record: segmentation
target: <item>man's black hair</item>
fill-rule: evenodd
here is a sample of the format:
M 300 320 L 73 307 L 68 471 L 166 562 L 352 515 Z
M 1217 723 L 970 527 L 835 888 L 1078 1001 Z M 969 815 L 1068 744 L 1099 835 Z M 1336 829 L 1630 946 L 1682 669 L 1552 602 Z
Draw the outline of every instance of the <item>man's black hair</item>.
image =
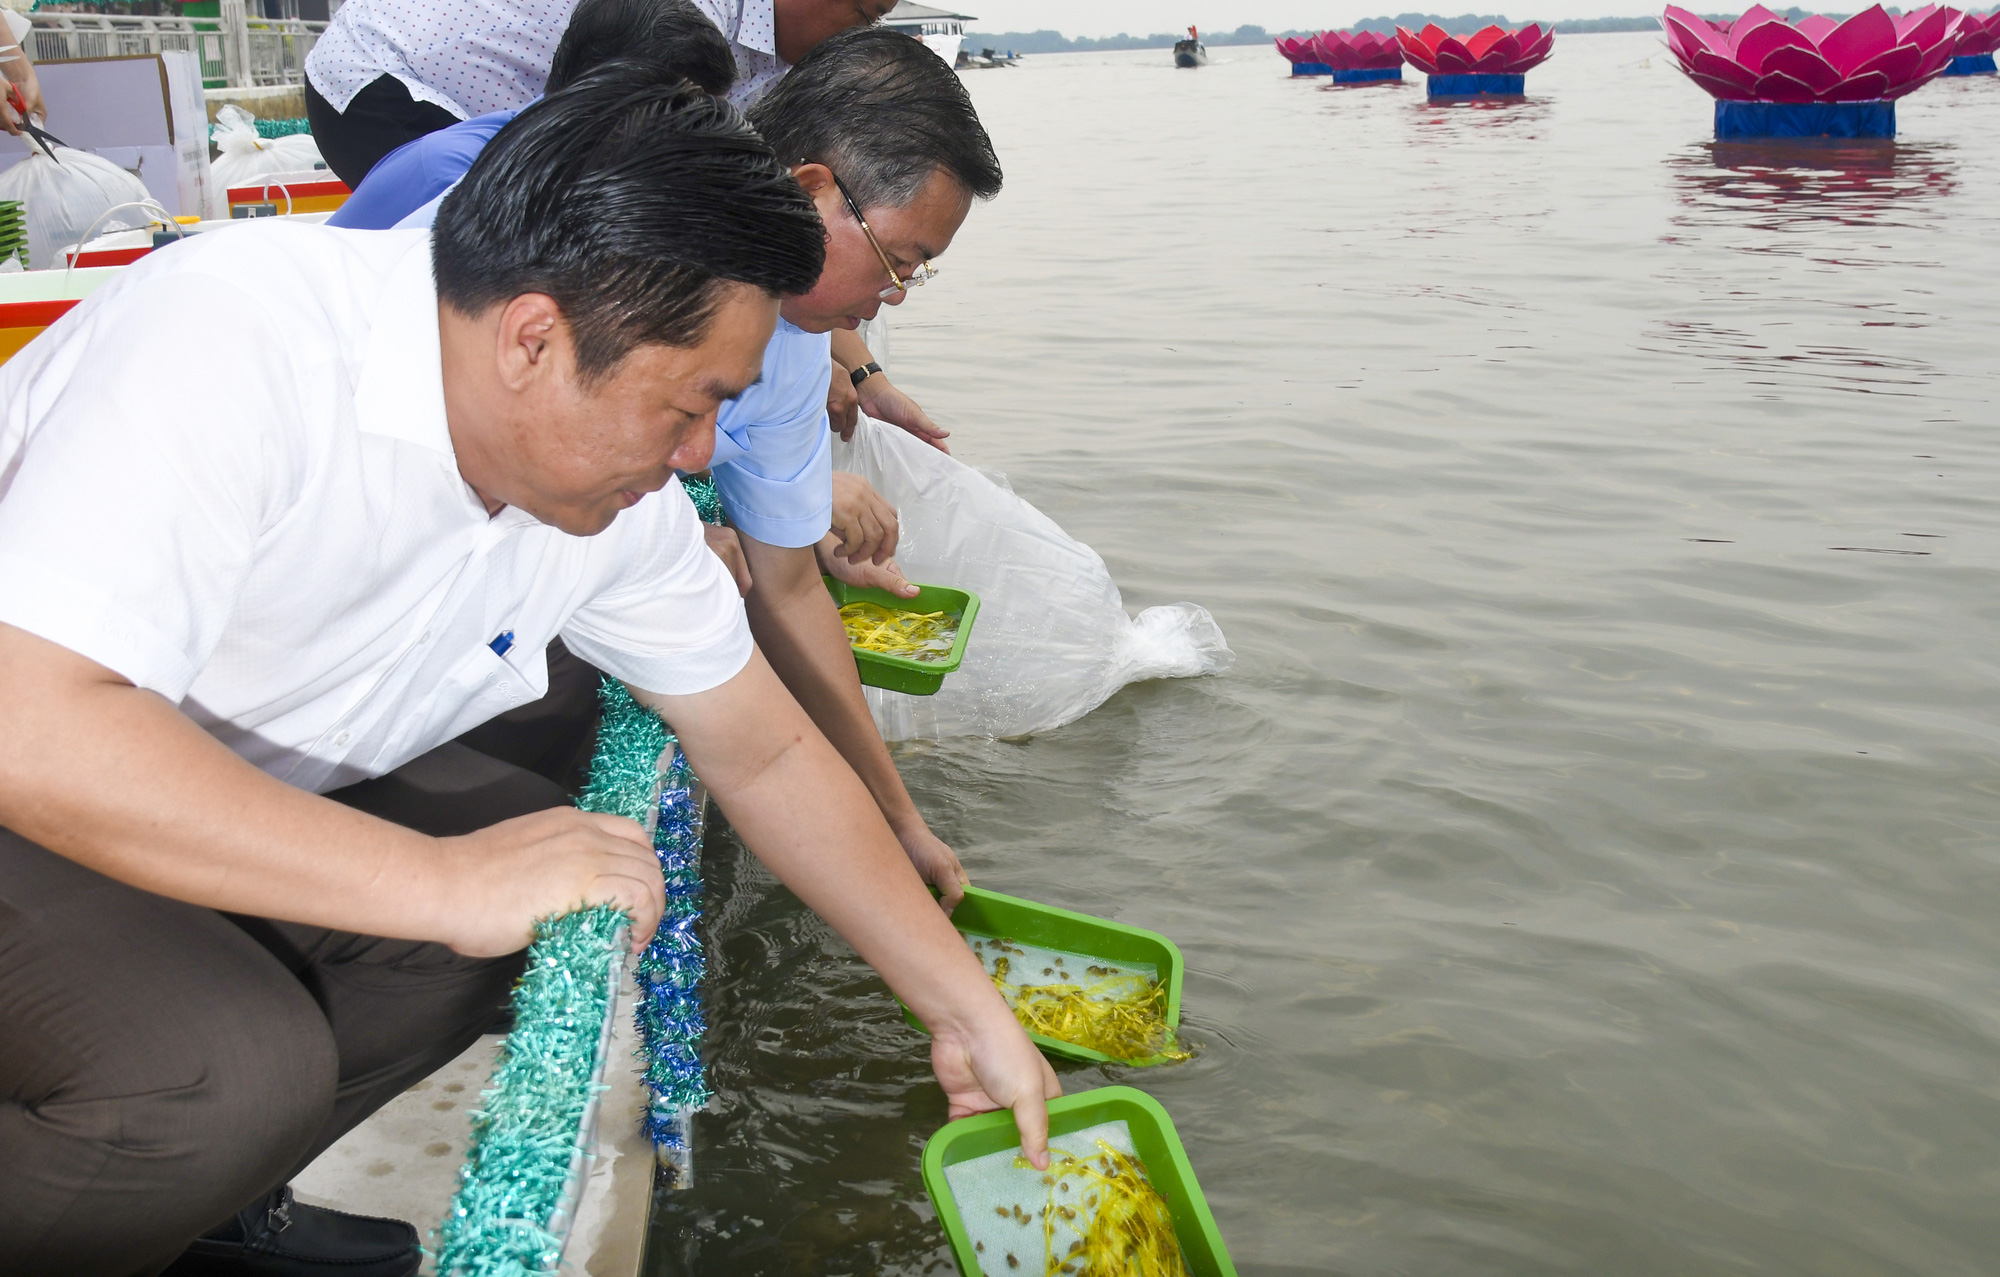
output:
M 975 198 L 990 199 L 1002 188 L 1001 166 L 958 73 L 932 50 L 904 34 L 882 27 L 857 27 L 836 34 L 815 47 L 750 112 L 751 121 L 787 164 L 822 163 L 842 179 L 863 208 L 907 206 L 937 171 L 944 170 Z
M 824 228 L 809 197 L 733 106 L 652 65 L 620 60 L 594 70 L 567 88 L 530 106 L 498 133 L 439 207 L 433 230 L 433 268 L 440 300 L 470 316 L 526 293 L 545 293 L 558 303 L 573 335 L 578 371 L 587 381 L 609 372 L 638 344 L 692 347 L 703 338 L 728 281 L 754 285 L 771 295 L 805 293 L 814 286 L 824 262 Z
M 555 93 L 594 68 L 622 56 L 648 62 L 677 73 L 713 95 L 726 94 L 739 73 L 729 42 L 709 19 L 685 0 L 580 0 L 557 47 L 547 79 L 546 93 Z

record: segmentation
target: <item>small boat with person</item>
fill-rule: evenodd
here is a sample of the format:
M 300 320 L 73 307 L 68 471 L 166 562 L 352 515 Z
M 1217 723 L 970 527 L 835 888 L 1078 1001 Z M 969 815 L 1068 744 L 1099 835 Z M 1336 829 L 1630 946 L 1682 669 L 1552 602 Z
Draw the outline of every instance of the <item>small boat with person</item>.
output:
M 1173 47 L 1174 64 L 1178 68 L 1192 68 L 1206 65 L 1208 57 L 1205 47 L 1199 40 L 1197 28 L 1190 25 L 1187 38 L 1177 41 Z

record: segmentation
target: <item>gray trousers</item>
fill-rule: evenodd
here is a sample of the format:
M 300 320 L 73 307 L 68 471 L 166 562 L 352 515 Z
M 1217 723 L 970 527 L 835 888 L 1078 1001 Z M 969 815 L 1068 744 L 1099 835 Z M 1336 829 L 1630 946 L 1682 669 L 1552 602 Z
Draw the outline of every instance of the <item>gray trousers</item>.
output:
M 523 958 L 467 959 L 438 944 L 377 938 L 219 912 L 126 887 L 0 827 L 0 1273 L 10 1277 L 155 1274 L 190 1242 L 280 1184 L 386 1102 L 466 1049 L 498 1017 Z M 383 777 L 327 796 L 424 832 L 447 837 L 569 801 L 561 785 L 536 772 L 455 741 Z M 495 753 L 573 761 L 593 722 L 595 673 L 575 662 L 552 681 L 551 698 L 483 731 Z

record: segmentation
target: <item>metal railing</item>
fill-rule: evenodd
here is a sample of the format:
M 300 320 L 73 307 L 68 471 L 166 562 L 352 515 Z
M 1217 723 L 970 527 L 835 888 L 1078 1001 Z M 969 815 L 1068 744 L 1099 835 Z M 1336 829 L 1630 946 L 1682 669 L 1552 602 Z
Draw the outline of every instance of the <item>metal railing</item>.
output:
M 199 54 L 204 84 L 209 87 L 239 87 L 303 84 L 305 59 L 328 23 L 290 18 L 251 18 L 246 15 L 243 0 L 223 0 L 220 18 L 159 17 L 59 12 L 32 13 L 31 53 L 36 61 L 119 56 L 190 50 Z

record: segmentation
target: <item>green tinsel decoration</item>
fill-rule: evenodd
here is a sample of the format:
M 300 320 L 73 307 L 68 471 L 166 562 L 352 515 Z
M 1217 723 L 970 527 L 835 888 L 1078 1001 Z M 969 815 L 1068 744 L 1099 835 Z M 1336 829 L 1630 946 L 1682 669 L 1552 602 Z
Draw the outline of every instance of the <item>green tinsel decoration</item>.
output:
M 310 134 L 311 128 L 309 119 L 301 117 L 284 119 L 254 119 L 253 124 L 260 139 L 268 140 L 300 134 Z M 217 126 L 212 123 L 210 127 L 212 140 Z
M 612 996 L 611 964 L 629 920 L 623 912 L 598 906 L 539 923 L 523 979 L 513 992 L 514 1024 L 480 1109 L 473 1113 L 473 1135 L 459 1190 L 440 1230 L 437 1272 L 474 1277 L 521 1277 L 553 1271 L 561 1257 L 568 1221 L 549 1227 L 569 1185 L 595 1083 L 600 1043 Z M 691 777 L 678 759 L 671 788 L 676 821 L 660 851 L 667 882 L 667 910 L 661 928 L 637 968 L 642 1000 L 636 1013 L 650 1060 L 646 1081 L 657 1102 L 698 1105 L 706 1099 L 698 1050 L 700 947 L 693 930 L 699 917 L 700 881 L 678 843 L 696 835 L 684 828 Z M 620 683 L 607 678 L 601 691 L 602 716 L 589 781 L 578 806 L 652 824 L 663 809 L 658 760 L 675 739 L 657 715 L 637 703 Z
M 587 784 L 577 803 L 584 810 L 625 816 L 643 825 L 650 824 L 658 794 L 658 759 L 674 739 L 659 716 L 639 704 L 617 680 L 606 679 L 600 692 L 601 720 Z
M 480 1108 L 472 1112 L 472 1138 L 459 1189 L 442 1224 L 436 1271 L 478 1277 L 517 1277 L 554 1271 L 560 1261 L 567 1228 L 556 1234 L 548 1228 L 564 1198 L 574 1164 L 583 1152 L 584 1124 L 595 1090 L 599 1050 L 614 994 L 614 956 L 620 953 L 629 919 L 623 911 L 599 905 L 538 923 L 523 976 L 513 993 L 515 1023 Z
M 700 477 L 681 475 L 682 485 L 702 521 L 711 525 L 722 526 L 725 521 L 720 498 L 712 477 Z

